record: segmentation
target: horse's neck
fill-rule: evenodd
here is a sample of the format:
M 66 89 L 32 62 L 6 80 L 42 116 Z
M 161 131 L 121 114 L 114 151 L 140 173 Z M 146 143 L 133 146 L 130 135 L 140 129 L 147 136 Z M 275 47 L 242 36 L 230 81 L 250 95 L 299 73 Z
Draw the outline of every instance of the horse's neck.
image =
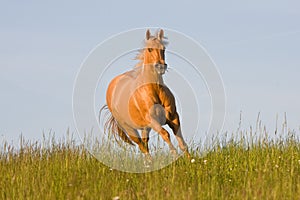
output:
M 163 80 L 162 75 L 157 73 L 153 66 L 143 66 L 142 68 L 141 77 L 144 83 L 155 83 L 163 85 L 164 84 Z

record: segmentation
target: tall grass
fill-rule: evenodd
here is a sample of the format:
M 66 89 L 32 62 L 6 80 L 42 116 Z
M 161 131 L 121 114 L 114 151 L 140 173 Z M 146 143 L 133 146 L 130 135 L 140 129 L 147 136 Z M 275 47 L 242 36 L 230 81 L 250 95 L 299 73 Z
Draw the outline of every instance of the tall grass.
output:
M 54 137 L 41 142 L 26 141 L 22 137 L 20 141 L 20 148 L 15 149 L 4 141 L 0 153 L 0 199 L 122 199 L 300 199 L 300 143 L 294 132 L 289 132 L 287 137 L 274 139 L 269 139 L 267 132 L 263 137 L 249 138 L 250 132 L 239 131 L 236 138 L 229 140 L 215 140 L 212 147 L 206 149 L 205 155 L 202 148 L 193 148 L 191 153 L 196 161 L 192 163 L 184 158 L 180 158 L 175 162 L 161 170 L 139 174 L 116 171 L 104 165 L 88 153 L 83 146 L 77 144 L 72 140 L 55 141 Z

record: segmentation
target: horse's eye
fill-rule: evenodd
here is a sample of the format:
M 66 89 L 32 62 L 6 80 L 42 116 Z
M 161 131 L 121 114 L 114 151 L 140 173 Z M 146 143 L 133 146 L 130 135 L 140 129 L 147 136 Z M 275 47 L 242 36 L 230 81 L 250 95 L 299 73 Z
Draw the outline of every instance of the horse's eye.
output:
M 152 52 L 152 48 L 148 48 L 148 51 L 151 52 Z

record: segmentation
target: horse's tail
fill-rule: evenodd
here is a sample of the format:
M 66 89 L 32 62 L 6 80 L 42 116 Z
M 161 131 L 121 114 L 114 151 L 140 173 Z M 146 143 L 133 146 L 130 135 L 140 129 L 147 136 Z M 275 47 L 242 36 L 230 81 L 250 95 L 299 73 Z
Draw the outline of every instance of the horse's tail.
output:
M 113 134 L 114 137 L 119 144 L 120 144 L 119 141 L 121 139 L 127 143 L 133 145 L 135 145 L 134 144 L 130 138 L 128 136 L 118 124 L 118 123 L 112 114 L 109 110 L 107 105 L 105 105 L 100 109 L 99 116 L 99 124 L 100 122 L 100 116 L 103 111 L 107 111 L 106 112 L 104 116 L 106 121 L 105 120 L 104 127 L 104 133 L 106 134 L 107 132 Z

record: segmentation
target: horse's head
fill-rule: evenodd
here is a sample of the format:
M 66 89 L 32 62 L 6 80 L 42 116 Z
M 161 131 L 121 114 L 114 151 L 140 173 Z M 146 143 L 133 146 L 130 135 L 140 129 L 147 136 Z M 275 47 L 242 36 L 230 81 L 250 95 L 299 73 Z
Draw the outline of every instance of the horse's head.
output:
M 151 34 L 149 30 L 147 30 L 146 34 L 145 47 L 143 51 L 143 64 L 145 65 L 154 66 L 157 73 L 160 74 L 164 74 L 166 69 L 167 69 L 167 65 L 165 61 L 165 47 L 163 39 L 164 37 L 164 31 L 162 30 L 159 31 L 156 36 L 151 36 Z

